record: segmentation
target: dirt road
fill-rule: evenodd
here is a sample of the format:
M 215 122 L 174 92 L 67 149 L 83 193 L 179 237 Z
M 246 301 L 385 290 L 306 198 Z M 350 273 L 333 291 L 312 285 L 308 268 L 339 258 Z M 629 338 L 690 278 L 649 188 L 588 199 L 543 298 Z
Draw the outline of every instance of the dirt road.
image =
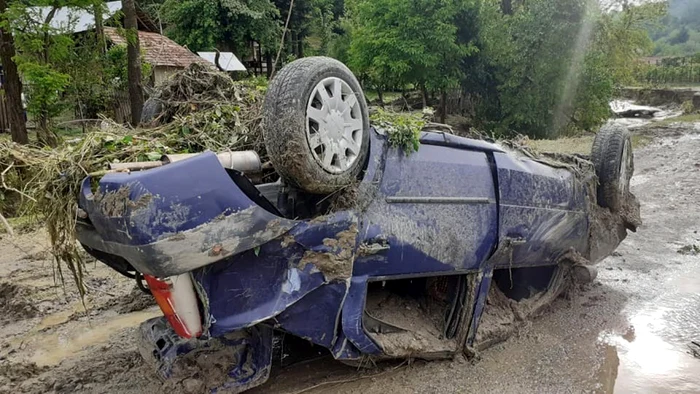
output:
M 700 257 L 691 246 L 700 244 L 700 124 L 679 126 L 652 130 L 656 138 L 647 146 L 635 152 L 636 172 L 631 184 L 642 205 L 643 226 L 620 246 L 617 252 L 599 265 L 599 277 L 593 284 L 579 287 L 554 303 L 544 315 L 521 328 L 513 338 L 480 354 L 480 360 L 384 365 L 375 370 L 359 372 L 325 357 L 274 371 L 270 381 L 253 393 L 518 393 L 700 393 L 700 360 L 688 353 L 691 340 L 700 341 Z M 56 392 L 105 393 L 177 392 L 155 380 L 141 361 L 133 343 L 134 327 L 147 318 L 160 314 L 149 299 L 133 288 L 133 282 L 110 271 L 101 264 L 88 263 L 88 314 L 69 284 L 65 289 L 55 285 L 44 232 L 31 232 L 10 238 L 3 233 L 0 238 L 0 393 L 33 393 Z M 197 382 L 190 382 L 176 391 L 198 392 Z

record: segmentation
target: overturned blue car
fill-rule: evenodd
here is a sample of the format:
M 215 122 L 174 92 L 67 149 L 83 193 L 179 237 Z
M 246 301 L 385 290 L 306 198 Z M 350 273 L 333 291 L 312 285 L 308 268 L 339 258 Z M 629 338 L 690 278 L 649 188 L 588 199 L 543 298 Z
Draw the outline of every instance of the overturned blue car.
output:
M 96 193 L 87 178 L 80 199 L 79 241 L 90 254 L 121 273 L 146 283 L 165 316 L 142 323 L 139 349 L 162 379 L 194 373 L 197 357 L 216 352 L 225 369 L 220 378 L 205 382 L 209 390 L 238 393 L 266 382 L 271 371 L 274 337 L 284 332 L 326 349 L 337 360 L 358 366 L 367 361 L 397 358 L 435 359 L 469 355 L 507 338 L 518 322 L 531 317 L 562 293 L 573 280 L 587 282 L 595 278 L 595 263 L 611 253 L 626 236 L 640 225 L 638 204 L 628 187 L 634 169 L 630 137 L 624 130 L 604 129 L 596 135 L 591 157 L 535 154 L 512 144 L 496 144 L 434 131 L 422 132 L 418 151 L 409 154 L 390 145 L 385 131 L 370 126 L 367 106 L 360 85 L 345 65 L 329 58 L 315 57 L 297 60 L 284 67 L 270 84 L 264 107 L 265 144 L 279 180 L 262 184 L 257 176 L 263 166 L 255 152 L 230 152 L 164 157 L 163 165 L 110 173 L 101 178 Z

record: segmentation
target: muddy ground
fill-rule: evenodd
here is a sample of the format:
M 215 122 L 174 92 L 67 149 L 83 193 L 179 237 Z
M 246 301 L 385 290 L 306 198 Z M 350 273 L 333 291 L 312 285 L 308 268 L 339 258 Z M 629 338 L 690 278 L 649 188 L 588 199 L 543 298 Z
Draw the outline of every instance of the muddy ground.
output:
M 463 360 L 381 365 L 375 369 L 359 371 L 322 356 L 274 370 L 270 381 L 253 393 L 491 393 L 700 393 L 700 360 L 692 356 L 688 346 L 692 340 L 700 341 L 700 257 L 692 245 L 700 245 L 700 124 L 649 126 L 638 130 L 652 142 L 635 152 L 635 173 L 631 187 L 641 202 L 644 225 L 621 245 L 616 253 L 599 264 L 599 278 L 593 283 L 579 288 L 554 302 L 545 314 L 520 328 L 513 338 L 481 353 L 476 361 Z M 87 313 L 70 283 L 65 289 L 55 283 L 45 232 L 37 231 L 9 236 L 0 233 L 0 393 L 18 393 L 154 393 L 197 392 L 203 387 L 194 380 L 176 390 L 164 387 L 143 364 L 134 344 L 135 327 L 143 320 L 160 314 L 156 306 L 136 289 L 134 283 L 100 264 L 88 263 Z

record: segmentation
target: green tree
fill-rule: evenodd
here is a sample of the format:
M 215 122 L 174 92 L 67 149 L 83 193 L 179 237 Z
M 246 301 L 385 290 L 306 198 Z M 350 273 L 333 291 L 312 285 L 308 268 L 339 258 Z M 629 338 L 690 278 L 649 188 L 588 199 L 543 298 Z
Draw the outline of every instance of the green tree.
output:
M 4 74 L 4 86 L 7 102 L 7 106 L 10 124 L 11 137 L 14 142 L 24 144 L 28 144 L 28 138 L 21 97 L 22 85 L 14 58 L 16 54 L 14 40 L 13 36 L 6 19 L 5 14 L 8 8 L 7 0 L 0 0 L 0 62 L 2 63 Z
M 576 43 L 586 15 L 586 1 L 566 0 L 554 2 L 543 0 L 534 0 L 526 3 L 510 15 L 500 13 L 495 9 L 501 5 L 494 1 L 482 9 L 483 27 L 482 32 L 483 54 L 488 66 L 492 69 L 497 92 L 498 107 L 496 113 L 489 114 L 491 119 L 497 120 L 496 131 L 504 132 L 511 130 L 537 137 L 553 136 L 559 131 L 553 130 L 556 108 L 563 104 L 559 101 L 573 79 L 568 79 L 575 51 L 585 51 L 585 44 Z
M 632 83 L 634 68 L 630 66 L 641 56 L 651 55 L 653 45 L 647 29 L 659 21 L 667 12 L 667 4 L 650 2 L 642 5 L 622 7 L 618 12 L 604 13 L 600 15 L 592 50 L 601 52 L 604 56 L 606 65 L 610 70 L 616 83 L 622 85 Z
M 209 50 L 217 49 L 231 51 L 240 56 L 250 53 L 249 41 L 257 41 L 268 52 L 275 52 L 281 31 L 279 18 L 281 14 L 272 2 L 267 0 L 166 0 L 160 9 L 160 15 L 167 24 L 166 34 L 179 43 L 194 51 Z
M 330 46 L 337 34 L 336 31 L 339 24 L 339 15 L 336 14 L 336 1 L 332 0 L 311 0 L 312 8 L 310 22 L 308 26 L 309 37 L 307 41 L 313 41 L 312 47 L 314 55 L 328 55 L 330 51 Z
M 299 58 L 304 56 L 304 48 L 305 40 L 309 35 L 315 24 L 319 24 L 319 15 L 314 13 L 316 0 L 294 0 L 293 6 L 287 33 L 285 35 L 285 44 L 283 49 L 284 57 L 291 56 L 295 58 Z M 290 0 L 273 0 L 273 2 L 280 12 L 283 21 L 285 21 L 290 7 Z
M 461 8 L 470 2 L 460 0 L 354 0 L 346 2 L 351 38 L 348 61 L 351 67 L 365 80 L 374 86 L 379 92 L 391 88 L 400 88 L 409 84 L 419 87 L 425 92 L 429 90 L 443 92 L 447 89 L 458 85 L 461 78 L 460 61 L 471 54 L 474 49 L 469 43 L 458 42 L 455 20 Z
M 645 25 L 662 15 L 663 4 L 652 3 L 641 6 L 625 6 L 603 13 L 596 0 L 563 0 L 555 2 L 544 0 L 511 3 L 511 13 L 503 13 L 503 1 L 486 0 L 467 13 L 465 19 L 476 21 L 467 28 L 460 29 L 460 36 L 473 41 L 479 50 L 479 54 L 464 63 L 463 89 L 474 105 L 474 115 L 478 123 L 494 132 L 503 133 L 517 132 L 536 137 L 552 137 L 572 129 L 592 130 L 609 116 L 608 102 L 612 97 L 615 86 L 630 80 L 635 59 L 651 48 Z
M 27 0 L 12 2 L 7 13 L 8 20 L 14 36 L 17 53 L 15 57 L 19 72 L 25 80 L 28 93 L 27 110 L 37 121 L 39 142 L 51 146 L 57 144 L 57 138 L 50 128 L 50 120 L 66 108 L 62 97 L 71 79 L 68 68 L 75 56 L 75 41 L 72 34 L 72 27 L 75 22 L 74 18 L 67 24 L 52 23 L 59 8 L 70 7 L 74 10 L 84 10 L 92 12 L 96 4 L 101 4 L 100 0 Z

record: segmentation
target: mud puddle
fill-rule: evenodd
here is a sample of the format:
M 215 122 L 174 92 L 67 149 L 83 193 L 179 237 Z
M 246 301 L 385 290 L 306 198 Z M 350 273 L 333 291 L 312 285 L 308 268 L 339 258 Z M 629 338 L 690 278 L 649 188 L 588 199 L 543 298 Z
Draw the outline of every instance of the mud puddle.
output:
M 36 333 L 22 340 L 26 345 L 34 349 L 33 354 L 28 360 L 39 366 L 55 366 L 66 358 L 78 356 L 87 349 L 93 346 L 107 343 L 112 335 L 121 330 L 137 326 L 144 321 L 162 314 L 158 308 L 151 308 L 147 310 L 107 318 L 87 324 L 82 323 L 58 332 L 46 333 Z
M 601 341 L 609 345 L 605 361 L 609 364 L 617 362 L 618 366 L 616 373 L 602 376 L 604 393 L 632 393 L 649 392 L 700 393 L 700 359 L 694 357 L 690 352 L 691 341 L 700 341 L 700 266 L 696 266 L 694 270 L 686 273 L 681 277 L 663 284 L 667 291 L 653 304 L 632 313 L 629 328 L 623 335 L 604 332 L 601 336 Z

